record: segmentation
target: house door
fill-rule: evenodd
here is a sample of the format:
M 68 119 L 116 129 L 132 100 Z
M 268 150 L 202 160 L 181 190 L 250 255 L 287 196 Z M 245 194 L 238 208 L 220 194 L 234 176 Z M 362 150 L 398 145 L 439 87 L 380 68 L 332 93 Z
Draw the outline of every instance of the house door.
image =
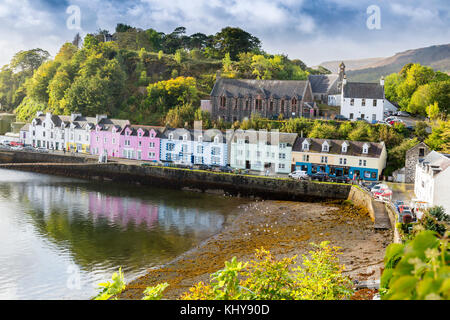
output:
M 250 161 L 246 161 L 246 165 L 245 168 L 247 169 L 251 169 Z

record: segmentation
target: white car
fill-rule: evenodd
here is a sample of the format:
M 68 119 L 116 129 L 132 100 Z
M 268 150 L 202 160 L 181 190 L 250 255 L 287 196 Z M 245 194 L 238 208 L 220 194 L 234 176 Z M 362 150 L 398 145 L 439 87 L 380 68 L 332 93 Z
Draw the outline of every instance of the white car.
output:
M 308 177 L 307 171 L 297 170 L 292 172 L 289 175 L 289 177 L 296 179 L 307 179 Z
M 389 188 L 386 184 L 377 184 L 379 185 L 375 185 L 371 190 L 371 193 L 377 192 L 378 191 L 386 189 L 390 189 Z

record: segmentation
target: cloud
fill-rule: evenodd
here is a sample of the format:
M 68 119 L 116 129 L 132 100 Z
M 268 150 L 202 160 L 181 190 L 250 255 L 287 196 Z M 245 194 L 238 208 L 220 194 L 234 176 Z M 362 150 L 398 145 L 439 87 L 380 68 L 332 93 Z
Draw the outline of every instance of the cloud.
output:
M 292 58 L 299 58 L 311 65 L 319 63 L 323 60 L 380 56 L 387 56 L 396 52 L 416 47 L 448 42 L 450 34 L 449 21 L 449 0 L 430 0 L 425 2 L 417 0 L 378 1 L 374 0 L 257 0 L 104 0 L 1 0 L 0 8 L 0 64 L 6 64 L 15 52 L 36 47 L 40 47 L 49 51 L 54 55 L 62 44 L 73 39 L 76 31 L 66 29 L 66 8 L 70 5 L 78 5 L 81 9 L 81 21 L 82 35 L 102 28 L 114 32 L 117 23 L 124 23 L 145 29 L 152 28 L 169 34 L 178 26 L 186 26 L 188 35 L 198 32 L 214 34 L 227 26 L 240 27 L 261 39 L 264 50 L 273 53 L 286 53 Z M 382 21 L 382 29 L 374 31 L 366 28 L 367 7 L 375 3 L 381 7 Z

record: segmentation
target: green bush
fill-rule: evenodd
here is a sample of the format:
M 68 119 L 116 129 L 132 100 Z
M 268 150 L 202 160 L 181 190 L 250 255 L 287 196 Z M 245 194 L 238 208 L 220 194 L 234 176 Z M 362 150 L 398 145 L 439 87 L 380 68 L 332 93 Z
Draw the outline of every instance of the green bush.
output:
M 385 264 L 385 268 L 381 277 L 380 286 L 380 292 L 383 300 L 439 300 L 443 299 L 448 300 L 450 297 L 450 271 L 449 262 L 450 258 L 448 246 L 448 233 L 439 240 L 438 234 L 429 230 L 421 232 L 405 244 L 392 244 L 387 247 L 384 260 Z

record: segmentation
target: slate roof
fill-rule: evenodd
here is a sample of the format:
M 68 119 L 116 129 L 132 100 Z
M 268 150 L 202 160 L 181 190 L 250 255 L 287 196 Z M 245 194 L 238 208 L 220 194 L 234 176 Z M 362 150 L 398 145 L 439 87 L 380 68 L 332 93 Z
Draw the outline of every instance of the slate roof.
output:
M 309 75 L 309 77 L 308 78 L 311 84 L 312 92 L 314 93 L 329 94 L 333 95 L 334 94 L 339 94 L 338 85 L 339 75 L 335 74 L 331 74 L 327 75 Z
M 308 80 L 256 80 L 234 79 L 227 79 L 221 78 L 216 81 L 211 93 L 211 96 L 239 97 L 243 98 L 246 97 L 255 97 L 260 96 L 263 98 L 270 98 L 279 99 L 283 98 L 288 99 L 295 98 L 301 100 L 308 83 Z
M 432 170 L 433 170 L 434 175 L 436 175 L 450 167 L 450 160 L 449 156 L 435 151 L 431 151 L 426 157 L 425 156 L 421 162 L 420 162 L 422 166 L 427 166 Z
M 356 98 L 379 99 L 384 99 L 384 87 L 377 83 L 370 83 L 352 82 L 348 82 L 344 86 L 344 98 Z
M 263 142 L 265 140 L 270 143 L 278 141 L 278 143 L 285 143 L 289 146 L 293 147 L 298 135 L 297 133 L 287 133 L 266 131 L 246 130 L 236 130 L 232 138 L 232 142 L 237 142 L 238 139 L 243 139 L 247 140 L 252 144 L 257 143 L 260 138 Z
M 144 131 L 144 137 L 148 137 L 150 132 L 152 129 L 155 130 L 156 134 L 157 134 L 156 137 L 161 138 L 165 137 L 164 136 L 163 133 L 164 133 L 166 129 L 165 127 L 155 126 L 134 125 L 133 125 L 128 125 L 128 127 L 132 130 L 132 134 L 130 135 L 134 136 L 137 135 L 138 130 L 141 129 Z M 124 130 L 122 133 L 123 134 Z
M 326 139 L 310 138 L 298 138 L 295 143 L 293 148 L 293 152 L 303 152 L 302 147 L 303 141 L 306 140 L 310 143 L 309 150 L 304 152 L 313 153 L 323 153 L 340 155 L 355 156 L 378 158 L 380 157 L 383 149 L 384 143 L 364 142 L 359 141 L 339 140 Z M 322 145 L 326 140 L 329 145 L 329 152 L 322 152 Z M 368 144 L 369 148 L 367 154 L 363 154 L 362 152 L 364 144 Z M 348 145 L 346 153 L 342 152 L 342 145 L 345 141 Z

